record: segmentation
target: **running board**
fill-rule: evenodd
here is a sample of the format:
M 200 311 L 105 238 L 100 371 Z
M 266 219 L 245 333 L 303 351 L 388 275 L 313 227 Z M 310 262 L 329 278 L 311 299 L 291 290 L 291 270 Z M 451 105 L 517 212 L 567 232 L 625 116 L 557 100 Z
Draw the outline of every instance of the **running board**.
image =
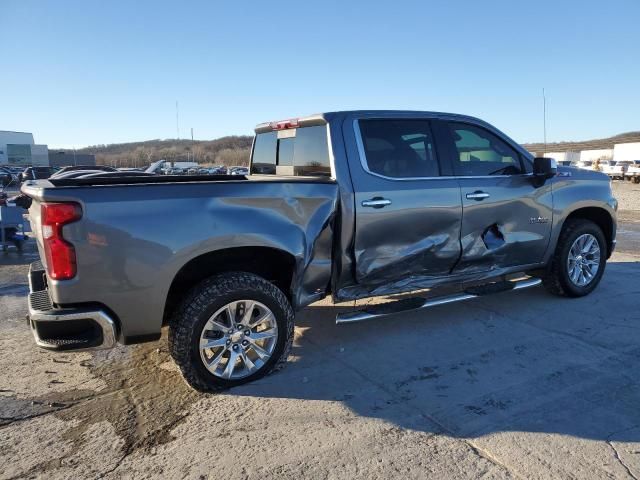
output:
M 493 293 L 527 288 L 539 285 L 542 281 L 537 278 L 530 278 L 525 280 L 495 283 L 471 288 L 464 292 L 446 296 L 427 299 L 419 297 L 409 298 L 375 306 L 362 310 L 341 313 L 336 316 L 336 324 L 350 323 L 373 319 L 396 313 L 419 310 L 431 307 L 462 301 L 468 300 Z

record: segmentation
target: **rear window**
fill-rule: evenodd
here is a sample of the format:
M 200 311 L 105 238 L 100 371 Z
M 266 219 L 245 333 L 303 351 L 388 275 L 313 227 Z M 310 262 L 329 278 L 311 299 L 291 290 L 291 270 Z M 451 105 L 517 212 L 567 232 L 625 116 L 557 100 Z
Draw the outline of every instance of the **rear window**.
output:
M 306 176 L 331 176 L 330 162 L 327 139 L 327 130 L 325 125 L 315 126 L 269 132 L 257 134 L 255 140 L 251 168 L 251 173 L 258 174 L 268 174 Z

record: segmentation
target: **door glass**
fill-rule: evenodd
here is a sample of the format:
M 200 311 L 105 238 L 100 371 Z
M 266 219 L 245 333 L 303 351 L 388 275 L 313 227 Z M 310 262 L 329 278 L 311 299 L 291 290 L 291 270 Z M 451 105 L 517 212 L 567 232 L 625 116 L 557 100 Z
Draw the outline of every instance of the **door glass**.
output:
M 373 119 L 371 120 L 360 120 L 359 125 L 364 149 L 366 164 L 370 172 L 393 178 L 405 178 L 438 177 L 440 173 L 429 125 L 427 120 L 399 120 Z
M 454 170 L 457 176 L 480 176 L 503 175 L 514 175 L 524 173 L 519 154 L 507 143 L 487 130 L 472 125 L 453 122 L 449 122 L 449 127 L 454 140 L 458 155 L 454 159 Z

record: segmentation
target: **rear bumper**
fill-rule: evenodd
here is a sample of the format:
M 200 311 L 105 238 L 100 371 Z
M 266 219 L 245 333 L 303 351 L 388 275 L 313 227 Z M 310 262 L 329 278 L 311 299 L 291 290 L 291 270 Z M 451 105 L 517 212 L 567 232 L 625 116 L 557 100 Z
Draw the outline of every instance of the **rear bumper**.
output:
M 45 272 L 41 262 L 35 262 L 30 266 L 29 279 L 30 292 L 28 298 L 28 321 L 37 345 L 45 349 L 61 351 L 82 351 L 113 348 L 116 344 L 117 332 L 116 323 L 107 312 L 99 308 L 86 307 L 58 308 L 53 305 L 47 289 Z

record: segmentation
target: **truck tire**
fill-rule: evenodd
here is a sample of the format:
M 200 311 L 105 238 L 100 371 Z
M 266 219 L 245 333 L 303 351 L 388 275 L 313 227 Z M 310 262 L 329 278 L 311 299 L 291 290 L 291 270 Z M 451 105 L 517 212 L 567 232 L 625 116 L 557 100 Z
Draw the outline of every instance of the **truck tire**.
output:
M 607 247 L 605 237 L 600 227 L 591 221 L 583 219 L 568 219 L 563 227 L 553 256 L 550 265 L 542 276 L 543 284 L 548 291 L 556 295 L 571 297 L 581 297 L 589 294 L 597 287 L 605 270 L 607 255 Z
M 241 272 L 232 272 L 213 276 L 193 288 L 169 321 L 169 350 L 187 383 L 194 389 L 204 392 L 214 392 L 250 382 L 284 366 L 290 351 L 294 334 L 294 312 L 286 296 L 277 286 L 254 274 Z

